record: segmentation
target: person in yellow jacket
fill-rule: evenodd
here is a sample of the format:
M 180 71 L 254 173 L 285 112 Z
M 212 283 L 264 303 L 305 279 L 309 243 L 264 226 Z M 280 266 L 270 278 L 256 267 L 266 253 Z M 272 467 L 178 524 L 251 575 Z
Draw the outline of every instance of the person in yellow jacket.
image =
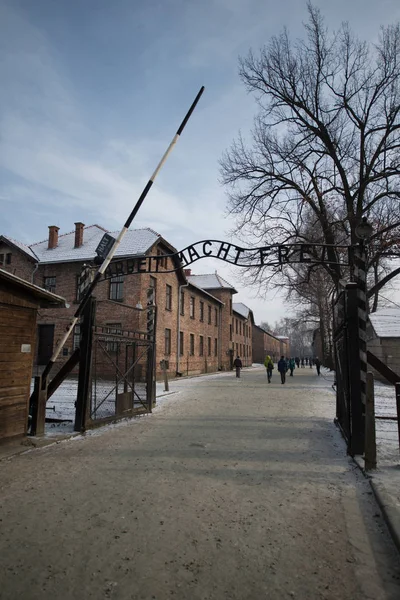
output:
M 264 362 L 264 365 L 266 368 L 268 380 L 268 383 L 271 383 L 272 371 L 274 369 L 274 365 L 272 360 L 270 356 L 268 355 L 267 355 Z

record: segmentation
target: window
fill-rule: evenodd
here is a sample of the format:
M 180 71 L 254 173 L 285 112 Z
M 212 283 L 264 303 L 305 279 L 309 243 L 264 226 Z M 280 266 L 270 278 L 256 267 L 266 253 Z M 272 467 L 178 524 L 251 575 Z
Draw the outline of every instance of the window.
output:
M 242 335 L 242 323 L 243 322 L 239 321 L 239 334 Z
M 218 326 L 218 310 L 219 309 L 215 308 L 215 326 Z
M 165 355 L 167 356 L 171 354 L 171 329 L 166 328 L 165 331 Z
M 190 334 L 190 355 L 193 356 L 194 356 L 194 347 L 195 343 L 194 338 L 194 334 Z
M 236 325 L 236 334 L 238 334 L 238 321 L 239 320 L 235 319 Z
M 0 255 L 0 265 L 3 265 L 4 261 L 4 255 L 2 252 Z
M 239 346 L 237 342 L 236 344 L 236 354 L 238 357 L 239 353 Z
M 75 351 L 80 345 L 80 337 L 81 333 L 80 328 L 80 324 L 76 324 L 74 328 L 73 337 L 73 351 Z
M 214 356 L 217 356 L 218 352 L 218 340 L 216 337 L 214 340 Z
M 231 298 L 229 302 L 230 310 L 230 316 L 232 313 L 232 300 Z
M 184 301 L 185 295 L 183 291 L 181 291 L 180 294 L 180 314 L 183 315 L 184 315 Z
M 242 344 L 240 344 L 239 347 L 239 354 L 241 357 L 242 353 Z
M 211 356 L 211 337 L 208 337 L 208 356 Z
M 6 256 L 6 264 L 11 264 L 11 258 L 12 254 L 11 253 L 7 253 Z
M 203 322 L 204 320 L 204 302 L 200 301 L 200 321 Z
M 52 276 L 48 277 L 44 277 L 44 286 L 43 286 L 46 290 L 50 292 L 55 293 L 56 287 L 56 278 L 55 276 Z
M 165 305 L 166 310 L 171 310 L 172 308 L 172 286 L 166 284 L 166 307 Z
M 109 299 L 116 301 L 120 301 L 120 303 L 123 299 L 123 288 L 124 276 L 120 275 L 121 276 L 112 277 L 110 280 Z
M 199 356 L 203 356 L 204 352 L 204 340 L 203 336 L 200 336 L 199 341 Z
M 105 328 L 105 332 L 109 334 L 120 335 L 122 334 L 121 323 L 108 323 Z M 109 352 L 118 352 L 119 346 L 118 340 L 114 337 L 108 336 L 106 344 L 106 350 Z
M 147 305 L 152 304 L 156 304 L 156 289 L 157 279 L 154 277 L 150 276 L 149 281 L 149 287 L 147 291 Z
M 208 306 L 208 324 L 211 324 L 212 320 L 212 308 L 209 304 Z
M 194 297 L 190 297 L 190 318 L 194 319 L 195 317 L 195 299 Z
M 229 338 L 231 342 L 232 340 L 232 324 L 230 324 L 230 338 Z
M 179 352 L 180 356 L 183 356 L 184 354 L 184 332 L 180 331 L 179 338 L 180 351 Z

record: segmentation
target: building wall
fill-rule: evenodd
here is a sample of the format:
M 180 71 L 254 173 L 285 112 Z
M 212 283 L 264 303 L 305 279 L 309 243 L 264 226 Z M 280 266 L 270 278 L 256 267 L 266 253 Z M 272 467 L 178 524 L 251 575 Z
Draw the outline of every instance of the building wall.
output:
M 233 310 L 232 319 L 232 339 L 234 354 L 235 357 L 240 356 L 243 366 L 252 366 L 252 324 L 250 318 L 246 318 Z
M 3 242 L 0 242 L 0 260 L 2 255 L 5 257 L 3 263 L 0 262 L 0 267 L 5 270 L 27 281 L 32 282 L 32 276 L 35 269 L 35 263 L 33 259 L 28 258 L 25 254 L 14 247 Z M 7 262 L 7 254 L 8 258 L 11 262 Z
M 11 293 L 0 286 L 0 441 L 6 441 L 26 434 L 28 419 L 28 406 L 32 373 L 33 350 L 35 346 L 36 320 L 36 305 L 25 298 L 23 294 Z M 30 346 L 30 351 L 21 351 L 24 344 L 24 350 L 28 350 L 26 345 Z
M 256 326 L 252 328 L 252 349 L 254 362 L 263 364 L 266 356 L 269 355 L 275 363 L 280 357 L 280 341 L 260 328 Z
M 393 371 L 400 376 L 400 338 L 378 338 L 370 326 L 367 326 L 367 349 L 378 358 Z M 386 382 L 386 379 L 381 376 L 379 372 L 378 372 L 369 365 L 367 370 L 371 370 L 376 378 L 382 381 Z
M 233 316 L 232 301 L 233 294 L 231 289 L 227 288 L 209 289 L 208 292 L 220 300 L 224 304 L 221 308 L 220 331 L 220 368 L 225 371 L 233 369 L 233 363 L 234 357 L 232 317 Z

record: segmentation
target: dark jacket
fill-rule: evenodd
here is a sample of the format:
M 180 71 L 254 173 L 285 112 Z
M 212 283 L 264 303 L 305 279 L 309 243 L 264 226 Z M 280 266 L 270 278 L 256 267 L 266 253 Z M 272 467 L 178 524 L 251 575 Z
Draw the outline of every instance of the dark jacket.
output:
M 287 370 L 287 363 L 285 359 L 280 359 L 278 362 L 278 371 L 281 372 L 286 372 Z
M 242 368 L 242 361 L 238 358 L 236 358 L 233 363 L 233 365 L 235 368 L 240 367 L 238 368 Z

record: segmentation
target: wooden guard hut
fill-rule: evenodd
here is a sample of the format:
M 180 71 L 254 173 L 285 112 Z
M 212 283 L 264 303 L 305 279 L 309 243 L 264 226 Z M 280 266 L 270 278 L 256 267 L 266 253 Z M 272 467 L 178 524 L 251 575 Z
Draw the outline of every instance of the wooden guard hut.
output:
M 65 307 L 65 299 L 27 282 L 0 268 L 0 443 L 26 435 L 27 430 L 30 389 L 34 356 L 36 348 L 36 324 L 38 308 Z

